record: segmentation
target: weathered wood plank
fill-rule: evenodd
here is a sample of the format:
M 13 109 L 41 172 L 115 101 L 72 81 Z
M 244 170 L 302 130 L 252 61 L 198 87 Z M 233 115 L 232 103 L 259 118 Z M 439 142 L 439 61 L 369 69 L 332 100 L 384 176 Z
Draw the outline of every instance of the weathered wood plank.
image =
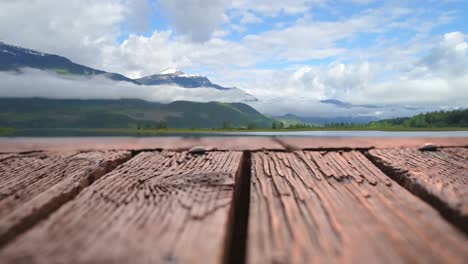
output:
M 300 152 L 290 153 L 270 152 L 254 153 L 252 159 L 252 176 L 250 210 L 249 216 L 248 263 L 333 263 L 337 262 L 358 263 L 468 263 L 468 241 L 465 236 L 441 218 L 436 211 L 387 177 L 359 152 Z
M 180 151 L 189 149 L 196 146 L 201 146 L 221 150 L 257 150 L 266 149 L 270 150 L 285 149 L 280 144 L 271 138 L 263 137 L 155 137 L 145 138 L 123 137 L 116 138 L 108 137 L 104 137 L 90 138 L 86 137 L 69 139 L 70 138 L 0 138 L 0 152 L 19 152 L 43 150 L 46 151 L 71 151 L 94 150 L 113 150 L 117 149 L 134 150 L 154 150 L 159 149 Z
M 285 148 L 271 137 L 236 137 L 230 136 L 228 137 L 203 137 L 199 138 L 199 145 L 220 150 L 235 150 L 233 151 L 248 150 L 252 151 L 265 149 L 268 150 L 284 150 Z
M 107 174 L 84 191 L 72 201 L 68 203 L 55 213 L 51 217 L 10 244 L 0 252 L 0 258 L 3 263 L 13 263 L 24 260 L 29 263 L 213 263 L 222 261 L 236 174 L 240 171 L 242 152 L 211 152 L 201 155 L 193 156 L 185 152 L 142 152 L 119 168 Z
M 5 154 L 0 157 L 0 246 L 4 244 L 40 220 L 71 199 L 93 181 L 130 158 L 131 153 L 124 151 L 109 151 L 103 152 L 95 151 L 91 152 L 61 154 L 55 153 L 37 152 L 26 154 Z
M 398 181 L 406 188 L 430 203 L 443 213 L 448 218 L 468 233 L 468 149 L 464 148 L 447 148 L 436 151 L 420 151 L 416 149 L 403 148 L 401 149 L 375 149 L 368 152 L 373 160 L 384 170 Z
M 450 137 L 446 138 L 438 137 L 281 137 L 277 139 L 290 149 L 299 150 L 314 150 L 322 148 L 323 149 L 342 149 L 346 148 L 353 149 L 383 148 L 402 147 L 413 147 L 417 148 L 425 143 L 430 142 L 442 146 L 468 146 L 468 137 Z

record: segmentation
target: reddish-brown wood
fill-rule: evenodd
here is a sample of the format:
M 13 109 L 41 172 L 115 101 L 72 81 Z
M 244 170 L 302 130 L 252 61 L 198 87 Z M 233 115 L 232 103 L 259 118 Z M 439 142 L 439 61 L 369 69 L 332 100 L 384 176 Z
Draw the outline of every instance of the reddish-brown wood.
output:
M 416 149 L 404 148 L 399 149 L 377 149 L 369 151 L 370 157 L 383 169 L 400 183 L 415 194 L 432 204 L 444 214 L 448 218 L 468 233 L 468 148 L 446 148 L 435 151 L 421 151 Z
M 350 152 L 296 152 L 292 153 L 270 152 L 260 152 L 252 154 L 250 211 L 249 216 L 249 234 L 247 246 L 249 263 L 333 263 L 337 262 L 350 263 L 468 263 L 468 239 L 443 219 L 434 209 L 391 180 L 359 152 Z
M 82 192 L 72 201 L 63 206 L 48 219 L 6 246 L 0 253 L 1 263 L 15 263 L 19 262 L 36 263 L 216 263 L 221 261 L 223 257 L 236 174 L 238 175 L 242 156 L 242 152 L 211 152 L 201 155 L 192 155 L 186 152 L 143 152 L 113 171 L 104 176 Z
M 214 148 L 220 150 L 248 150 L 253 151 L 266 149 L 267 150 L 283 150 L 285 149 L 281 144 L 269 137 L 203 137 L 198 140 L 200 140 L 199 145 L 208 147 L 209 148 Z
M 4 244 L 37 222 L 74 197 L 85 187 L 93 181 L 130 158 L 131 154 L 126 151 L 96 151 L 92 152 L 62 154 L 37 152 L 25 154 L 0 155 L 0 246 Z
M 314 139 L 310 141 L 292 140 L 306 148 L 324 148 L 317 151 L 282 152 L 291 146 L 269 138 L 223 138 L 173 139 L 145 139 L 133 141 L 110 139 L 101 144 L 92 140 L 65 143 L 62 138 L 47 147 L 46 140 L 37 145 L 62 152 L 58 153 L 46 152 L 12 153 L 0 152 L 0 263 L 199 263 L 240 262 L 247 242 L 247 263 L 363 263 L 468 263 L 468 237 L 450 224 L 431 206 L 399 185 L 401 183 L 413 192 L 414 186 L 431 193 L 431 200 L 415 192 L 440 210 L 448 208 L 459 215 L 466 214 L 468 155 L 467 148 L 442 148 L 433 152 L 421 152 L 415 149 L 375 149 L 365 152 L 368 158 L 358 151 L 331 150 L 338 147 L 354 148 L 366 140 L 349 141 L 347 146 L 340 141 Z M 127 151 L 64 152 L 94 146 L 100 149 L 148 149 L 126 162 L 132 154 Z M 245 152 L 247 158 L 252 155 L 250 173 L 241 169 L 250 163 L 239 150 L 258 150 L 263 148 L 282 151 Z M 201 154 L 192 154 L 183 150 L 198 146 L 213 150 Z M 373 162 L 399 182 L 395 182 L 376 167 Z M 153 151 L 160 148 L 178 149 L 178 151 Z M 405 144 L 423 144 L 418 141 L 401 141 Z M 412 179 L 410 186 L 400 179 Z M 397 141 L 379 143 L 393 146 Z M 31 141 L 21 147 L 31 148 Z M 433 196 L 440 202 L 434 204 Z M 245 241 L 244 231 L 249 231 Z
M 106 138 L 0 138 L 0 152 L 13 152 L 45 150 L 54 151 L 101 150 L 113 150 L 117 149 L 138 150 L 163 149 L 168 150 L 188 150 L 193 147 L 200 146 L 222 150 L 281 150 L 288 149 L 292 150 L 311 149 L 317 149 L 321 148 L 328 149 L 358 148 L 407 147 L 418 147 L 425 143 L 430 142 L 443 146 L 468 146 L 468 138 L 400 138 L 344 137 L 281 137 L 277 138 L 265 137 L 203 137 L 199 138 L 191 137 L 165 137 L 143 138 L 122 137 L 114 138 L 110 137 Z
M 440 146 L 468 146 L 468 137 L 458 137 L 460 138 L 452 137 L 448 138 L 436 137 L 296 137 L 294 138 L 282 137 L 278 140 L 287 147 L 292 150 L 300 150 L 311 149 L 315 150 L 320 148 L 327 149 L 342 149 L 346 148 L 353 149 L 383 148 L 400 147 L 413 147 L 417 148 L 426 143 L 433 143 Z
M 91 150 L 113 150 L 117 149 L 136 150 L 174 150 L 178 151 L 187 150 L 196 146 L 201 146 L 212 149 L 223 150 L 260 150 L 265 149 L 274 150 L 285 149 L 282 145 L 270 138 L 266 137 L 191 137 L 163 137 L 141 138 L 124 137 L 90 138 L 0 138 L 0 152 L 19 152 L 43 150 L 54 151 L 68 151 Z

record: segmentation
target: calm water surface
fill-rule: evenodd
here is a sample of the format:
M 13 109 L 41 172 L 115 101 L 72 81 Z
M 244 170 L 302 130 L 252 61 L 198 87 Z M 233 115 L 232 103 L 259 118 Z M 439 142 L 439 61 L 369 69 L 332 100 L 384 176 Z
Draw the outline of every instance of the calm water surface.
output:
M 246 131 L 224 132 L 189 133 L 128 133 L 118 132 L 106 133 L 94 131 L 88 131 L 68 129 L 37 129 L 33 130 L 17 130 L 8 137 L 94 137 L 98 136 L 107 137 L 117 137 L 121 136 L 126 137 L 172 137 L 176 136 L 181 137 L 200 137 L 223 136 L 272 136 L 305 137 L 468 137 L 468 131 L 438 131 L 434 132 L 414 131 L 409 132 L 367 131 L 316 131 L 264 132 L 250 132 Z

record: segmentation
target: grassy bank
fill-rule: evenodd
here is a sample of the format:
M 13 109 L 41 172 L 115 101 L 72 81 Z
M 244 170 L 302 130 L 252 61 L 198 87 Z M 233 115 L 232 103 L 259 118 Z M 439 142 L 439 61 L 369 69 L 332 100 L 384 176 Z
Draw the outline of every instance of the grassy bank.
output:
M 0 128 L 0 136 L 6 136 L 12 134 L 14 131 L 14 129 L 8 128 Z

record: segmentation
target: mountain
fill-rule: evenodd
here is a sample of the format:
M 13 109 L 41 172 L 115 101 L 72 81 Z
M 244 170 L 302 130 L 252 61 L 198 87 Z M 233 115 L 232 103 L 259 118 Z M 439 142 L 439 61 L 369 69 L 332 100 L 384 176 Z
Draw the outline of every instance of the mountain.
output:
M 169 68 L 160 73 L 148 76 L 137 79 L 134 80 L 140 84 L 147 85 L 175 85 L 186 88 L 213 88 L 218 90 L 225 91 L 235 92 L 239 94 L 244 99 L 241 101 L 259 101 L 255 97 L 235 87 L 227 88 L 228 87 L 223 87 L 217 84 L 213 84 L 207 77 L 203 76 L 185 74 L 185 73 L 176 69 Z
M 223 87 L 217 84 L 213 84 L 207 77 L 194 75 L 189 75 L 174 69 L 168 69 L 160 73 L 137 79 L 132 79 L 117 73 L 112 73 L 95 69 L 75 63 L 64 57 L 15 46 L 0 42 L 0 71 L 8 71 L 21 72 L 23 68 L 30 68 L 54 72 L 65 75 L 97 76 L 101 75 L 115 81 L 123 81 L 132 83 L 136 85 L 141 85 L 156 86 L 165 85 L 166 90 L 170 86 L 176 86 L 184 88 L 211 88 L 222 91 L 226 91 L 226 94 L 235 101 L 242 101 L 246 102 L 253 101 L 258 101 L 255 97 L 238 88 L 233 87 L 229 88 Z
M 228 125 L 234 127 L 253 125 L 260 127 L 270 127 L 273 120 L 261 114 L 253 108 L 243 103 L 223 103 L 215 102 L 203 103 L 183 101 L 178 101 L 167 104 L 156 103 L 133 99 L 109 100 L 44 99 L 40 98 L 0 98 L 0 127 L 17 128 L 117 128 L 156 127 L 163 123 L 170 128 L 218 128 Z
M 107 72 L 100 70 L 98 70 L 75 63 L 64 57 L 56 55 L 44 53 L 29 49 L 19 47 L 0 42 L 0 71 L 12 71 L 21 72 L 21 68 L 32 68 L 36 69 L 56 72 L 60 74 L 70 74 L 90 76 L 102 75 L 116 81 L 125 81 L 137 84 L 137 82 L 120 74 Z
M 137 79 L 135 79 L 138 83 L 146 85 L 151 85 L 174 84 L 186 88 L 192 88 L 207 87 L 214 88 L 220 90 L 227 90 L 232 88 L 226 88 L 216 84 L 211 83 L 211 82 L 207 77 L 194 75 L 188 75 L 181 71 L 174 69 L 169 68 L 165 70 L 159 74 L 156 74 Z

